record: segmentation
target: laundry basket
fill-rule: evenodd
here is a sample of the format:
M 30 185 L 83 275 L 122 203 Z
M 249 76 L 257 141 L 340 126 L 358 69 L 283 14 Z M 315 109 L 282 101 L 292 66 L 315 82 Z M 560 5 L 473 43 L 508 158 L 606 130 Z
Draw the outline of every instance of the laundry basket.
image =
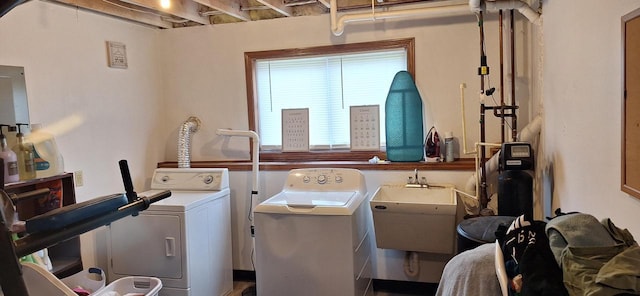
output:
M 75 292 L 61 281 L 45 268 L 37 264 L 26 262 L 22 263 L 22 272 L 23 279 L 27 288 L 28 295 L 45 295 L 68 296 L 78 296 Z M 0 295 L 3 295 L 2 291 L 0 289 Z
M 91 293 L 90 295 L 105 287 L 105 282 L 106 278 L 105 274 L 101 268 L 93 267 L 62 279 L 61 280 L 63 283 L 72 289 L 77 289 Z
M 162 283 L 158 278 L 152 277 L 145 277 L 131 276 L 129 277 L 124 277 L 114 281 L 107 286 L 91 295 L 94 296 L 112 296 L 116 295 L 125 296 L 157 296 L 162 287 Z

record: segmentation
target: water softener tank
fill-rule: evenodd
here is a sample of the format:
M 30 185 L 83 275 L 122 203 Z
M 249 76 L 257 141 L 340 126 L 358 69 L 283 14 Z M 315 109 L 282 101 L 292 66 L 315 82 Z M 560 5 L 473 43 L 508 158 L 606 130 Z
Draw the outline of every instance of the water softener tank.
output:
M 532 150 L 530 144 L 521 142 L 513 142 L 511 143 L 503 143 L 500 153 L 499 166 L 501 172 L 498 177 L 498 215 L 505 216 L 517 216 L 524 215 L 530 219 L 533 219 L 533 180 L 532 171 L 534 168 L 534 159 Z
M 423 103 L 412 77 L 407 71 L 400 71 L 395 76 L 391 85 L 385 104 L 386 146 L 387 159 L 391 161 L 406 162 L 420 161 L 424 159 L 423 144 L 424 139 L 423 128 Z

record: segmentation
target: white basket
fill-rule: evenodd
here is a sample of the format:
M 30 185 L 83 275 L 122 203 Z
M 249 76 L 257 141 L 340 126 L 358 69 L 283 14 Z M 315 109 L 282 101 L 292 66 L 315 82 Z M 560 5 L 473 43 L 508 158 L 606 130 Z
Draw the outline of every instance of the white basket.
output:
M 65 278 L 61 279 L 63 283 L 72 289 L 81 288 L 93 294 L 104 287 L 105 287 L 105 283 L 106 277 L 102 269 L 96 267 L 92 267 Z
M 128 277 L 124 277 L 114 281 L 102 289 L 90 295 L 95 296 L 110 296 L 114 295 L 129 296 L 136 296 L 140 295 L 151 296 L 157 296 L 162 287 L 162 283 L 158 278 L 152 277 L 141 277 L 132 276 Z
M 28 295 L 40 295 L 63 296 L 77 296 L 77 294 L 45 268 L 37 264 L 26 262 L 22 263 L 22 272 L 23 279 L 27 288 Z M 0 289 L 0 295 L 3 295 L 2 291 Z

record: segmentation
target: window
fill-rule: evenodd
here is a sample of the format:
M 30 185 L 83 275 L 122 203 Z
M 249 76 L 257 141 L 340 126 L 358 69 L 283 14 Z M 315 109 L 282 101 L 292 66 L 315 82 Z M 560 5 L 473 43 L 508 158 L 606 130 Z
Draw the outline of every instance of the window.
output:
M 408 39 L 297 49 L 251 52 L 245 54 L 250 121 L 250 128 L 258 132 L 261 139 L 261 154 L 266 151 L 281 151 L 281 109 L 309 108 L 310 139 L 310 150 L 316 152 L 349 152 L 349 107 L 357 105 L 380 105 L 381 145 L 384 146 L 384 103 L 393 77 L 399 70 L 406 70 L 413 74 L 414 39 Z

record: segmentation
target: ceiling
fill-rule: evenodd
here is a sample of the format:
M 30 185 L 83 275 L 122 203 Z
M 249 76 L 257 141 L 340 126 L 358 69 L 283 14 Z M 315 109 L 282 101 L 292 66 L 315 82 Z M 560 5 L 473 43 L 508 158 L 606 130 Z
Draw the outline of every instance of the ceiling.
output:
M 331 0 L 47 0 L 53 2 L 133 21 L 159 28 L 167 29 L 181 27 L 211 25 L 227 23 L 255 21 L 278 18 L 294 17 L 312 15 L 329 14 Z M 357 9 L 370 8 L 373 0 L 337 0 L 337 11 L 342 12 Z M 375 7 L 382 7 L 398 6 L 413 3 L 437 2 L 437 0 L 375 0 Z M 160 5 L 166 1 L 170 3 L 168 8 L 164 8 Z

